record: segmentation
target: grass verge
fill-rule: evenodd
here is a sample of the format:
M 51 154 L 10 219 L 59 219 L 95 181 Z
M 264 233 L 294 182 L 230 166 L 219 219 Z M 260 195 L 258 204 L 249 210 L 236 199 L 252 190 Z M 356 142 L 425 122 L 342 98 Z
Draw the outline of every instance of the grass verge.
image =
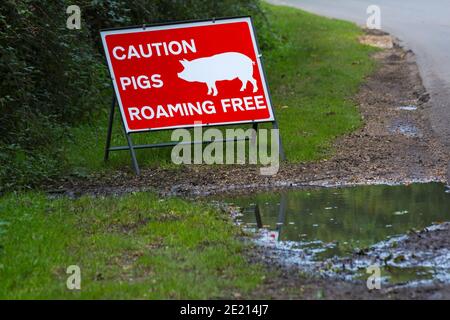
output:
M 12 194 L 0 198 L 0 299 L 7 299 L 150 299 L 200 299 L 220 297 L 232 297 L 236 294 L 243 294 L 256 287 L 261 281 L 263 273 L 257 265 L 249 265 L 242 253 L 243 245 L 237 238 L 239 231 L 230 221 L 229 217 L 206 204 L 189 202 L 179 199 L 160 199 L 153 194 L 137 193 L 118 198 L 99 198 L 85 197 L 75 200 L 65 198 L 50 200 L 41 193 L 27 193 L 22 195 Z M 68 290 L 66 286 L 67 277 L 66 270 L 69 265 L 78 265 L 81 270 L 81 290 Z
M 264 4 L 272 28 L 278 39 L 276 46 L 264 54 L 269 83 L 288 160 L 292 162 L 313 161 L 330 155 L 332 142 L 337 137 L 353 130 L 362 124 L 356 105 L 350 100 L 365 77 L 374 69 L 374 63 L 369 56 L 375 49 L 358 43 L 357 37 L 361 35 L 361 30 L 355 25 L 351 23 L 319 17 L 293 8 L 275 6 Z M 108 115 L 106 111 L 95 123 L 73 129 L 71 138 L 64 147 L 70 166 L 76 173 L 83 174 L 108 168 L 115 168 L 129 165 L 129 154 L 125 152 L 115 152 L 106 168 L 102 160 Z M 138 150 L 139 162 L 145 166 L 171 166 L 170 149 Z M 151 143 L 170 140 L 170 132 L 154 132 L 154 133 L 135 135 L 135 143 Z M 120 124 L 120 119 L 116 117 L 113 139 L 113 145 L 124 145 L 125 141 Z

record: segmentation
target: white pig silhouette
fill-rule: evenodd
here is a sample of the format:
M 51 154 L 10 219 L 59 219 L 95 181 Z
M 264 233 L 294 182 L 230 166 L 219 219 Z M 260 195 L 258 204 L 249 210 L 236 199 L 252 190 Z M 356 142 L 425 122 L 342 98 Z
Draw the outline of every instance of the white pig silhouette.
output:
M 258 91 L 256 80 L 253 77 L 253 65 L 255 64 L 250 58 L 243 54 L 236 52 L 226 52 L 208 57 L 204 57 L 189 61 L 185 59 L 179 61 L 185 69 L 182 72 L 178 73 L 178 77 L 189 82 L 198 82 L 205 83 L 208 87 L 208 95 L 213 94 L 215 97 L 218 93 L 216 86 L 216 81 L 239 79 L 242 83 L 240 91 L 246 90 L 247 81 L 251 83 L 253 87 L 253 93 Z

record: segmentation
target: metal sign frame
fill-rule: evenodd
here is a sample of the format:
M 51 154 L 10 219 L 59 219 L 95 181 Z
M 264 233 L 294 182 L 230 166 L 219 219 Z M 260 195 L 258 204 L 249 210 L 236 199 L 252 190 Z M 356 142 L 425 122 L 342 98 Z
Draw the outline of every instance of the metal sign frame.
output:
M 176 126 L 164 128 L 150 128 L 142 130 L 129 130 L 126 122 L 118 93 L 114 79 L 111 73 L 110 68 L 112 69 L 102 33 L 119 30 L 141 29 L 144 31 L 148 28 L 185 24 L 200 23 L 209 23 L 213 24 L 219 21 L 242 19 L 249 19 L 252 30 L 251 34 L 253 39 L 256 52 L 256 57 L 258 61 L 261 72 L 261 80 L 267 92 L 267 96 L 270 106 L 269 111 L 272 119 L 267 120 L 249 120 L 233 122 L 208 124 L 201 124 L 200 127 L 217 126 L 227 126 L 243 124 L 252 124 L 253 129 L 257 132 L 259 123 L 272 123 L 273 129 L 279 129 L 272 102 L 270 91 L 268 84 L 262 55 L 260 51 L 257 38 L 256 33 L 251 16 L 239 16 L 235 17 L 228 17 L 198 20 L 189 20 L 183 21 L 136 26 L 104 29 L 100 31 L 103 44 L 109 72 L 113 89 L 113 94 L 109 117 L 104 156 L 104 162 L 108 161 L 110 152 L 117 151 L 129 150 L 132 164 L 134 170 L 137 176 L 140 174 L 140 168 L 136 156 L 136 149 L 156 148 L 163 147 L 169 147 L 181 144 L 203 144 L 215 142 L 226 142 L 244 140 L 248 140 L 248 138 L 242 139 L 233 139 L 213 140 L 207 141 L 203 140 L 186 143 L 172 141 L 153 144 L 134 145 L 132 141 L 131 135 L 153 131 L 172 130 L 178 128 L 192 128 L 198 125 L 190 125 Z M 127 146 L 111 146 L 112 131 L 116 104 L 121 112 L 121 118 L 122 126 L 127 142 Z M 279 152 L 281 160 L 285 160 L 285 155 L 281 139 L 281 135 L 279 135 Z

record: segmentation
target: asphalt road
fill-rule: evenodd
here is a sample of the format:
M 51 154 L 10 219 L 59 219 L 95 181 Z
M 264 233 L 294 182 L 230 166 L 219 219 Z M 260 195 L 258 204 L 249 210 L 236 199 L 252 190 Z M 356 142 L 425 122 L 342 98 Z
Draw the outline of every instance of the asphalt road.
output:
M 450 151 L 450 0 L 444 0 L 270 0 L 270 3 L 294 6 L 314 13 L 330 17 L 352 21 L 361 25 L 365 25 L 368 16 L 366 10 L 368 6 L 374 4 L 379 6 L 381 10 L 381 28 L 400 39 L 403 45 L 415 53 L 424 84 L 431 96 L 432 107 L 430 117 L 433 128 Z

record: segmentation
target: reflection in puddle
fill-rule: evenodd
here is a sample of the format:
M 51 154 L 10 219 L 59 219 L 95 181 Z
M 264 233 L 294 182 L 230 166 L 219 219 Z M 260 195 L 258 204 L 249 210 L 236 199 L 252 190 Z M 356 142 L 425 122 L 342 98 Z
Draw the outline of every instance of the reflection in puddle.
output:
M 392 124 L 389 129 L 390 132 L 404 135 L 410 137 L 416 137 L 421 136 L 420 130 L 414 125 L 408 122 L 401 120 L 397 120 L 392 123 Z
M 293 190 L 277 193 L 273 192 L 232 198 L 228 200 L 242 209 L 241 223 L 258 232 L 260 236 L 257 241 L 262 245 L 270 245 L 286 253 L 282 259 L 303 266 L 328 266 L 324 269 L 335 271 L 336 265 L 343 266 L 346 271 L 351 271 L 354 279 L 371 261 L 366 257 L 347 265 L 341 261 L 357 252 L 375 251 L 378 256 L 385 254 L 390 262 L 383 266 L 385 280 L 394 283 L 424 280 L 438 277 L 449 279 L 448 272 L 450 268 L 450 260 L 440 264 L 438 273 L 433 259 L 444 259 L 450 255 L 446 252 L 418 263 L 415 259 L 389 257 L 395 252 L 389 241 L 400 241 L 403 235 L 412 230 L 419 230 L 437 223 L 450 220 L 450 195 L 446 193 L 444 185 L 436 183 L 414 184 L 407 186 L 363 186 L 344 188 L 324 188 L 309 190 Z M 417 251 L 415 256 L 421 256 Z M 408 258 L 408 253 L 403 254 Z
M 417 106 L 413 105 L 407 105 L 403 106 L 397 108 L 400 110 L 411 111 L 413 111 L 417 110 Z
M 391 284 L 396 285 L 410 283 L 414 282 L 417 283 L 432 280 L 435 276 L 434 270 L 432 268 L 419 266 L 420 267 L 400 267 L 392 266 L 386 265 L 388 266 L 381 266 L 382 283 L 383 282 L 388 282 Z M 355 278 L 366 281 L 367 277 L 367 273 L 365 268 L 360 268 L 357 272 Z

